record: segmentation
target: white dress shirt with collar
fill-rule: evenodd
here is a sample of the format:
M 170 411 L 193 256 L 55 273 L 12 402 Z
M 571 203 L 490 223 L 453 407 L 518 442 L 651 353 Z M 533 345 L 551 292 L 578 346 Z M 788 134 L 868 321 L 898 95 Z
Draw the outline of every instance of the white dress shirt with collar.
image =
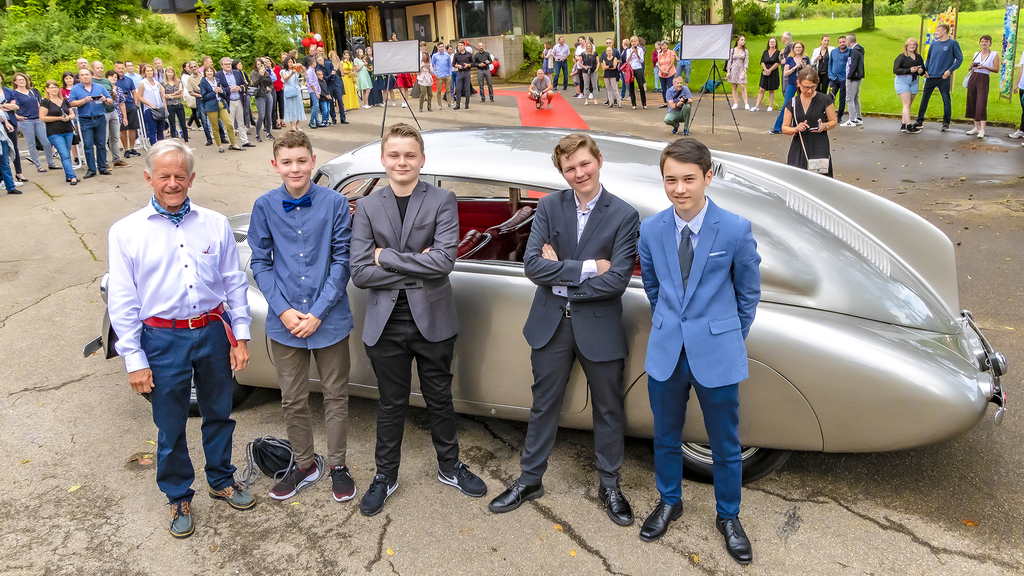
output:
M 151 204 L 113 224 L 109 233 L 108 309 L 111 325 L 119 338 L 115 346 L 119 355 L 125 358 L 128 373 L 149 367 L 149 360 L 139 344 L 144 320 L 151 317 L 180 320 L 194 317 L 207 312 L 226 302 L 234 335 L 239 340 L 249 340 L 251 320 L 247 300 L 248 279 L 241 267 L 236 244 L 227 217 L 192 203 L 190 211 L 177 226 L 156 212 Z
M 573 196 L 577 209 L 577 242 L 579 241 L 591 214 L 593 209 L 601 195 L 603 191 L 603 186 L 598 194 L 590 201 L 586 205 L 585 210 L 581 208 L 579 199 L 574 191 Z M 581 269 L 581 273 L 580 284 L 587 279 L 598 276 L 596 260 L 591 259 L 583 261 Z M 555 295 L 561 296 L 567 298 L 567 288 L 564 286 L 553 286 L 552 290 Z
M 681 240 L 681 234 L 684 227 L 689 226 L 692 249 L 695 249 L 698 243 L 700 230 L 707 211 L 708 203 L 707 197 L 705 199 L 705 204 L 695 217 L 688 222 L 680 218 L 677 212 L 673 210 L 676 228 L 676 236 L 677 250 Z

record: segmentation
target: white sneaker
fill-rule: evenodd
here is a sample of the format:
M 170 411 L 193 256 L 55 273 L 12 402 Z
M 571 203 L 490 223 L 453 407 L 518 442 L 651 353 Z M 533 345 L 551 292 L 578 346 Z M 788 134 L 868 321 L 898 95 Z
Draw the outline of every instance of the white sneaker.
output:
M 1016 139 L 1024 138 L 1024 131 L 1020 130 L 1015 131 L 1015 132 L 1008 135 L 1009 138 Z
M 985 137 L 985 132 L 983 131 L 979 131 L 977 134 L 977 138 L 980 139 L 984 139 Z
M 734 110 L 738 108 L 738 103 L 734 103 L 731 108 Z
M 975 127 L 965 133 L 968 135 L 974 135 L 979 133 L 979 131 L 977 127 Z
M 849 120 L 839 125 L 845 127 L 856 127 L 858 124 L 853 120 Z
M 407 108 L 408 106 L 409 105 L 405 102 L 403 102 L 402 105 L 403 108 Z
M 15 181 L 15 187 L 21 187 L 25 184 L 24 183 L 19 181 Z
M 859 126 L 863 125 L 863 121 L 861 118 L 857 118 L 854 122 L 855 122 L 857 126 Z
M 367 109 L 371 108 L 371 106 L 369 105 L 365 105 L 363 106 L 362 107 L 362 108 Z
M 745 108 L 746 110 L 750 110 L 749 104 L 745 103 Z
M 774 109 L 770 106 L 768 107 L 767 107 L 766 111 L 768 112 L 772 112 L 773 110 Z
M 754 112 L 758 111 L 759 109 L 756 107 L 752 107 L 754 108 L 750 108 L 749 111 Z
M 391 104 L 393 107 L 397 106 L 397 103 L 394 101 L 393 100 Z

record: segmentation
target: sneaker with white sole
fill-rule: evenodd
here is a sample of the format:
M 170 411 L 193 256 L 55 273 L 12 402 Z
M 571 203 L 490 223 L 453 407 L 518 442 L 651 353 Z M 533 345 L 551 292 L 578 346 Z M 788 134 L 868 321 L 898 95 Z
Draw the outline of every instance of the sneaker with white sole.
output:
M 773 107 L 769 106 L 769 108 L 768 106 L 766 110 L 767 112 L 771 112 L 773 111 Z
M 984 139 L 985 137 L 985 132 L 983 131 L 979 131 L 976 137 L 979 139 Z
M 330 475 L 332 482 L 332 486 L 333 496 L 336 501 L 341 502 L 350 500 L 356 495 L 356 489 L 354 481 L 351 477 L 347 466 L 331 466 Z
M 285 500 L 295 495 L 300 491 L 320 478 L 320 472 L 315 461 L 310 467 L 304 470 L 299 469 L 295 464 L 273 488 L 268 495 L 275 500 Z
M 863 119 L 861 118 L 857 118 L 855 121 L 856 125 L 858 126 L 862 126 L 863 124 Z
M 849 120 L 839 125 L 842 127 L 856 127 L 858 124 L 853 120 Z
M 979 133 L 979 131 L 977 127 L 975 127 L 965 133 L 968 135 L 975 135 Z
M 738 103 L 734 103 L 731 108 L 734 110 L 738 108 Z
M 468 496 L 476 498 L 481 497 L 487 493 L 487 486 L 478 476 L 471 472 L 465 464 L 459 461 L 450 473 L 446 473 L 438 469 L 438 479 L 441 483 L 455 487 Z
M 1008 134 L 1008 137 L 1012 139 L 1017 139 L 1024 138 L 1024 131 L 1020 130 L 1015 131 L 1015 132 Z
M 360 504 L 360 511 L 363 516 L 373 516 L 381 512 L 388 497 L 397 489 L 398 483 L 397 477 L 393 483 L 389 485 L 386 477 L 382 474 L 377 474 L 362 498 Z
M 744 106 L 745 110 L 750 110 L 749 104 L 745 104 Z
M 759 110 L 759 108 L 758 107 L 754 107 L 749 109 L 751 112 L 755 112 Z

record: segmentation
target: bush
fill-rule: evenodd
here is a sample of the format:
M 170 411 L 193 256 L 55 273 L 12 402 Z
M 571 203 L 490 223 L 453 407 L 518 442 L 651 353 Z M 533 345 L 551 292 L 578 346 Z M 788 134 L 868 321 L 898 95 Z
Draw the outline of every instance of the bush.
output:
M 540 39 L 537 35 L 528 34 L 523 37 L 523 52 L 524 66 L 528 63 L 540 61 L 543 50 L 543 45 Z
M 746 0 L 735 5 L 734 16 L 734 33 L 755 36 L 767 36 L 774 34 L 776 23 L 772 10 L 765 4 L 759 2 Z

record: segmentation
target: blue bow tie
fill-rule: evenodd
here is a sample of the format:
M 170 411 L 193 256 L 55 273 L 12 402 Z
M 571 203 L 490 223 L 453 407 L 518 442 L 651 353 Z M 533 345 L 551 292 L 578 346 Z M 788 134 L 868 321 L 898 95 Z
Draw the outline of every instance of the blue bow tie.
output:
M 298 207 L 311 207 L 312 202 L 309 194 L 308 194 L 299 199 L 287 199 L 282 201 L 284 210 L 286 213 L 291 211 Z

